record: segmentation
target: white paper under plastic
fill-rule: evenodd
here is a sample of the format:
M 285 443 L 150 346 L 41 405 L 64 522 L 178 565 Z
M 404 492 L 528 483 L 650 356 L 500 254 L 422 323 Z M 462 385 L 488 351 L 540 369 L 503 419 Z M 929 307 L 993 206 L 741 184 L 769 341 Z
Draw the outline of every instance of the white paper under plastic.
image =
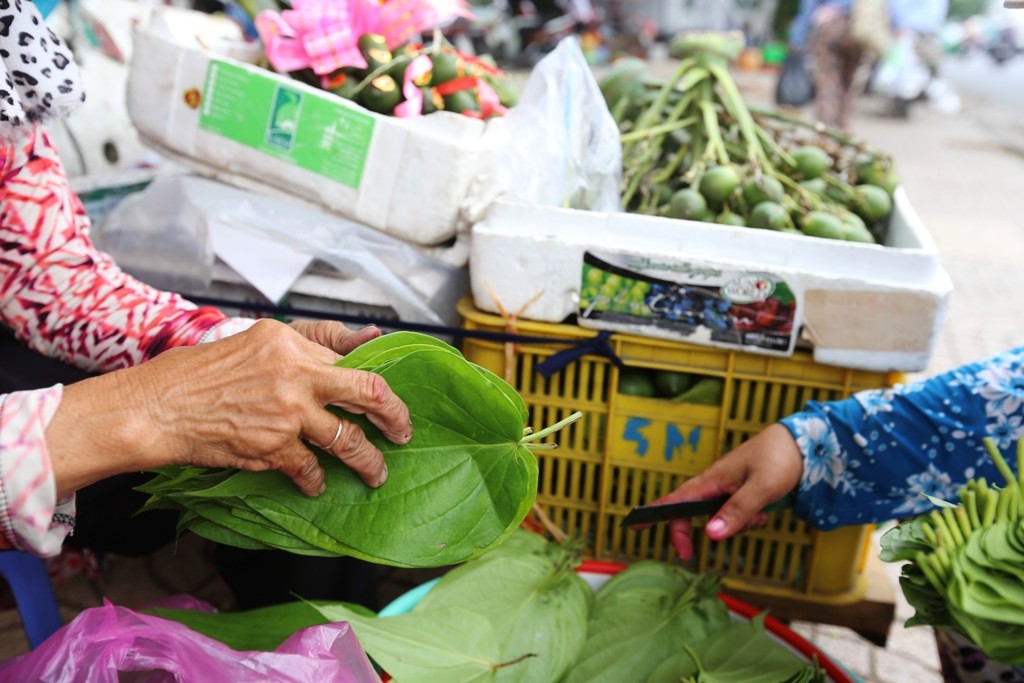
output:
M 466 291 L 466 269 L 444 263 L 405 242 L 353 222 L 294 201 L 261 195 L 197 177 L 172 177 L 158 180 L 145 190 L 124 200 L 104 221 L 95 234 L 97 243 L 127 271 L 153 286 L 199 294 L 209 288 L 216 254 L 212 234 L 219 234 L 218 245 L 228 263 L 247 263 L 245 235 L 258 243 L 273 242 L 289 257 L 281 261 L 296 264 L 296 255 L 319 259 L 346 277 L 363 280 L 386 294 L 390 306 L 403 321 L 448 325 L 456 301 Z M 259 289 L 281 286 L 281 277 L 289 277 L 264 260 L 259 268 L 249 262 L 245 277 Z M 261 281 L 261 269 L 268 278 Z

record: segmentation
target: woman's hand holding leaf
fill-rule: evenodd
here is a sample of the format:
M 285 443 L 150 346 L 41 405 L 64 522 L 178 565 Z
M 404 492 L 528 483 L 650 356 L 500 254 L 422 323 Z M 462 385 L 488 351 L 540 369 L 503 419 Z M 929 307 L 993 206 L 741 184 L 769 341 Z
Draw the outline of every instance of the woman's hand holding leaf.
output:
M 343 356 L 351 352 L 360 345 L 377 338 L 381 335 L 380 329 L 372 324 L 357 330 L 352 330 L 342 323 L 336 321 L 299 319 L 289 323 L 290 327 L 309 340 L 328 348 Z
M 332 367 L 338 357 L 381 335 L 376 326 L 354 331 L 337 322 L 299 320 L 288 327 L 273 321 L 262 321 L 248 331 L 220 341 L 191 348 L 173 349 L 142 365 L 91 378 L 64 388 L 62 399 L 45 433 L 59 499 L 98 480 L 117 474 L 178 463 L 257 470 L 280 469 L 295 480 L 303 492 L 313 495 L 321 491 L 323 472 L 299 438 L 328 445 L 338 433 L 338 419 L 323 408 L 328 404 L 342 405 L 354 413 L 364 413 L 398 444 L 410 440 L 408 411 L 383 382 L 367 373 Z M 382 483 L 386 470 L 382 455 L 355 426 L 348 425 L 330 450 L 371 485 Z
M 300 360 L 287 365 L 290 371 L 312 376 L 314 393 L 330 410 L 334 428 L 343 420 L 342 438 L 329 455 L 310 445 L 325 475 L 326 493 L 315 500 L 301 494 L 279 473 L 163 466 L 140 490 L 152 494 L 145 508 L 167 507 L 181 511 L 179 526 L 214 540 L 242 547 L 268 547 L 312 555 L 349 555 L 378 563 L 399 566 L 442 566 L 465 561 L 500 543 L 521 523 L 537 496 L 538 464 L 532 450 L 556 447 L 543 439 L 582 416 L 577 412 L 537 432 L 525 427 L 528 416 L 525 403 L 513 388 L 497 376 L 467 361 L 455 348 L 426 335 L 398 331 L 359 346 L 328 368 Z M 389 482 L 387 487 L 370 488 L 335 456 L 354 433 L 388 457 Z M 348 397 L 321 392 L 325 378 L 348 377 L 365 389 Z M 388 397 L 403 406 L 406 421 L 388 421 L 389 413 L 379 409 Z M 417 432 L 407 443 L 394 436 L 395 429 L 408 424 L 408 415 L 416 416 Z M 264 381 L 261 389 L 278 398 L 289 385 Z M 308 439 L 322 444 L 334 437 L 326 433 Z M 314 344 L 322 355 L 333 353 Z
M 245 332 L 213 343 L 185 349 L 172 349 L 136 369 L 135 378 L 142 404 L 149 411 L 149 428 L 139 435 L 141 449 L 150 455 L 147 465 L 181 463 L 255 471 L 278 470 L 289 476 L 306 495 L 316 495 L 323 490 L 324 473 L 315 456 L 301 441 L 331 445 L 331 454 L 349 466 L 370 486 L 379 486 L 388 474 L 382 453 L 365 436 L 359 427 L 343 419 L 340 438 L 336 439 L 340 418 L 324 409 L 328 404 L 340 407 L 348 413 L 365 415 L 390 441 L 400 444 L 410 441 L 412 430 L 407 408 L 380 376 L 364 371 L 333 366 L 339 354 L 276 321 L 264 319 Z

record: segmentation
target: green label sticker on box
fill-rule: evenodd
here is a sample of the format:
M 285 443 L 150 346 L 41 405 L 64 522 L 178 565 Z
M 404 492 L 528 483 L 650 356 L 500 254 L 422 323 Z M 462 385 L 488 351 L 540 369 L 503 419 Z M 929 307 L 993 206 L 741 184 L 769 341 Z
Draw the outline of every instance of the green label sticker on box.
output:
M 279 82 L 271 74 L 263 75 L 226 62 L 213 60 L 208 68 L 200 112 L 200 128 L 283 160 L 352 188 L 359 188 L 376 122 L 372 116 Z

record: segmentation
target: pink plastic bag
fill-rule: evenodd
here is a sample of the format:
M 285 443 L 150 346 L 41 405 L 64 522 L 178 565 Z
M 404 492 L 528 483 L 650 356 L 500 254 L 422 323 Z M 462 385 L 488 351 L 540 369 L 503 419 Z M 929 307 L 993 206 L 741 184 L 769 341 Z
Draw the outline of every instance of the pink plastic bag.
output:
M 379 683 L 379 678 L 346 621 L 305 628 L 295 633 L 272 652 L 236 651 L 181 624 L 105 602 L 103 606 L 87 609 L 30 653 L 0 664 L 0 681 L 15 681 L 117 683 L 125 672 L 136 672 L 129 677 L 134 683 L 229 681 L 233 683 L 300 682 Z

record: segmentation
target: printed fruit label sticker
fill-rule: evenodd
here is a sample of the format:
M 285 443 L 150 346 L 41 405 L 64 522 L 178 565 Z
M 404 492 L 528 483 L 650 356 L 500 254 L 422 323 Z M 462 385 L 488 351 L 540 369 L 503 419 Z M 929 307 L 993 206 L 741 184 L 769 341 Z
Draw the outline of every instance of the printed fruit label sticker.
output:
M 582 325 L 638 332 L 653 336 L 787 354 L 792 353 L 799 327 L 801 310 L 796 293 L 781 277 L 770 273 L 741 270 L 707 263 L 588 251 L 585 255 L 581 276 L 579 320 Z

